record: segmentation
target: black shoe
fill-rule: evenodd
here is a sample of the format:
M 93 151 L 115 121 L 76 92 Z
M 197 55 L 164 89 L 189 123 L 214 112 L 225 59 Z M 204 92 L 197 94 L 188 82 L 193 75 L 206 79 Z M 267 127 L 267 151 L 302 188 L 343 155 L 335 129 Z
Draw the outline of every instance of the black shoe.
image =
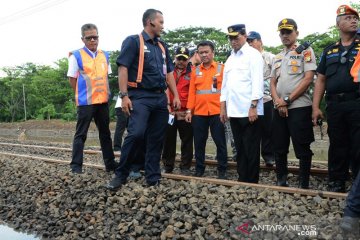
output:
M 228 180 L 226 179 L 228 179 L 226 173 L 227 172 L 219 172 L 218 175 L 218 179 Z
M 328 187 L 328 191 L 335 192 L 339 192 L 343 193 L 347 192 L 345 190 L 345 182 L 343 181 L 331 181 L 330 183 L 329 181 Z
M 173 173 L 173 169 L 169 168 L 165 168 L 165 173 Z
M 159 187 L 160 185 L 160 180 L 156 180 L 158 181 L 151 182 L 147 182 L 147 186 L 149 187 L 154 186 L 155 187 Z
M 273 167 L 274 165 L 274 161 L 272 160 L 269 160 L 265 161 L 266 168 L 267 167 Z
M 181 175 L 190 176 L 191 174 L 191 173 L 190 169 L 181 169 L 180 171 Z
M 344 231 L 353 233 L 358 234 L 359 232 L 359 222 L 360 218 L 357 218 L 348 216 L 344 216 L 342 220 L 341 221 L 340 226 Z
M 204 174 L 204 172 L 200 172 L 196 171 L 194 175 L 196 177 L 202 177 Z
M 71 169 L 71 172 L 74 174 L 82 174 L 85 172 L 81 170 L 83 169 L 79 168 L 74 168 L 76 169 Z
M 115 161 L 114 162 L 105 168 L 106 172 L 109 172 L 117 170 L 116 169 L 119 165 L 119 163 Z
M 277 177 L 277 184 L 276 184 L 277 186 L 288 187 L 287 176 L 288 175 L 285 175 Z
M 117 177 L 115 177 L 105 186 L 108 190 L 115 191 L 121 188 L 121 187 L 124 183 L 124 181 L 123 181 L 119 178 Z

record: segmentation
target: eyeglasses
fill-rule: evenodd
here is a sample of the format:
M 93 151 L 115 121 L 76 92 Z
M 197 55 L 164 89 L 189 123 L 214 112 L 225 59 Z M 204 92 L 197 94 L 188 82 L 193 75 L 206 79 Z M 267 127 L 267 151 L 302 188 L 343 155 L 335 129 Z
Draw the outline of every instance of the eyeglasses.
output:
M 340 62 L 343 64 L 345 64 L 347 61 L 346 54 L 349 52 L 347 50 L 345 51 L 341 54 Z
M 84 40 L 91 41 L 93 39 L 95 41 L 97 41 L 99 37 L 100 36 L 88 36 L 83 38 L 86 39 Z

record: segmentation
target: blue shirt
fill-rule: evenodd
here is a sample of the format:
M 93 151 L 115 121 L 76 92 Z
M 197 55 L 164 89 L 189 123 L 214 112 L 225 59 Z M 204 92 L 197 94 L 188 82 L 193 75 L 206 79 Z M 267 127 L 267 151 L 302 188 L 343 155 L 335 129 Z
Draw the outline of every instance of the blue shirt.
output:
M 151 90 L 162 90 L 167 88 L 166 79 L 166 74 L 164 74 L 163 69 L 164 59 L 162 51 L 158 44 L 162 44 L 165 49 L 166 57 L 166 69 L 167 73 L 173 72 L 174 67 L 168 49 L 165 43 L 157 38 L 151 39 L 147 33 L 143 31 L 142 33 L 141 33 L 144 39 L 144 64 L 142 82 L 138 84 L 138 88 L 146 89 Z M 139 35 L 132 35 L 127 37 L 122 44 L 120 55 L 118 57 L 116 62 L 118 66 L 125 66 L 128 70 L 128 82 L 135 82 L 137 77 L 138 69 L 138 65 L 140 44 Z

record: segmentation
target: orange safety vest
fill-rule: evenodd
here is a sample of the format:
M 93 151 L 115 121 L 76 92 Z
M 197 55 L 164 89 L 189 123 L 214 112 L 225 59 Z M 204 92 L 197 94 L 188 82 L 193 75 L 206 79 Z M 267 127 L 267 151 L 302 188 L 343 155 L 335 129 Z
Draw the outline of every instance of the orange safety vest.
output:
M 221 88 L 223 76 L 224 65 L 216 62 L 212 62 L 211 66 L 207 70 L 202 64 L 196 67 L 191 76 L 187 108 L 191 110 L 195 116 L 196 115 L 208 116 L 220 114 L 220 102 Z
M 139 61 L 137 77 L 136 82 L 132 82 L 128 81 L 128 86 L 132 87 L 137 88 L 138 85 L 137 84 L 142 82 L 143 71 L 144 63 L 144 39 L 141 33 L 139 35 L 140 46 L 139 53 L 139 58 L 138 63 Z M 164 62 L 166 63 L 166 55 L 164 46 L 159 42 L 158 41 L 158 45 L 161 49 L 163 54 L 163 56 L 165 56 Z
M 109 56 L 107 52 L 98 49 L 95 59 L 88 51 L 90 50 L 83 48 L 69 53 L 74 55 L 77 61 L 79 68 L 79 75 L 77 79 L 76 89 L 75 94 L 76 105 L 79 106 L 107 103 L 109 99 L 110 92 L 108 78 L 108 72 Z
M 350 72 L 351 76 L 354 78 L 354 82 L 358 82 L 359 84 L 360 80 L 360 50 L 359 50 L 356 57 L 355 56 L 355 60 Z

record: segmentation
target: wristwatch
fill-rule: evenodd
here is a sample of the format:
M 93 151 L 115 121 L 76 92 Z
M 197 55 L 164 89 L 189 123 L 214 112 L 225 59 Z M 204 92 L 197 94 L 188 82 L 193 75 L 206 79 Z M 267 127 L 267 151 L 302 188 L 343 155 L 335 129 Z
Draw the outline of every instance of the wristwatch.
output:
M 251 103 L 250 108 L 257 108 L 257 104 L 255 104 Z
M 123 92 L 119 91 L 119 96 L 121 99 L 126 96 L 128 96 L 128 92 Z
M 291 104 L 291 100 L 290 100 L 289 96 L 286 96 L 282 99 L 287 103 L 285 104 L 290 105 Z

